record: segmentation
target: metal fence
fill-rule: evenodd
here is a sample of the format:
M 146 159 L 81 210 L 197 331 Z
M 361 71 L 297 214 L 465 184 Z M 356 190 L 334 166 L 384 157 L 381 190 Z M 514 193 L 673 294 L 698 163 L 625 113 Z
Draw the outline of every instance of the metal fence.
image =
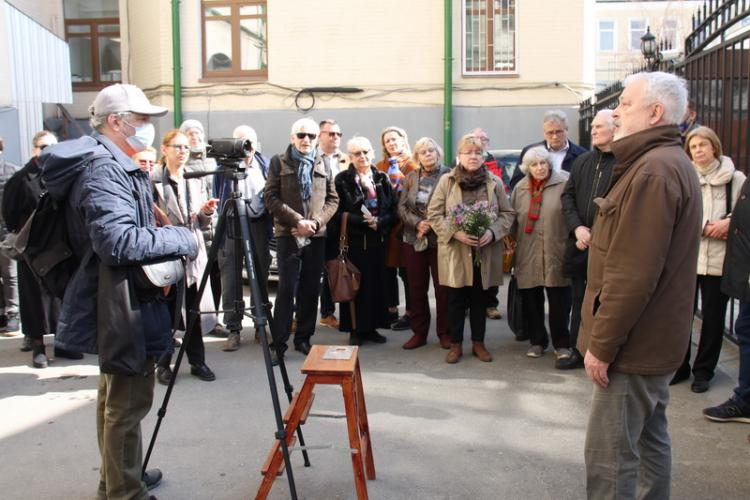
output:
M 750 27 L 750 0 L 709 0 L 693 15 L 693 30 L 685 41 L 685 56 L 683 61 L 660 61 L 654 69 L 676 73 L 687 79 L 690 98 L 696 108 L 698 121 L 714 130 L 720 137 L 724 154 L 732 158 L 736 167 L 747 174 L 750 170 L 750 128 L 747 124 L 750 120 Z M 583 146 L 590 148 L 590 122 L 598 111 L 616 107 L 622 90 L 622 82 L 616 82 L 580 104 L 579 141 Z M 731 300 L 729 306 L 725 334 L 736 343 L 733 327 L 737 312 L 736 300 Z

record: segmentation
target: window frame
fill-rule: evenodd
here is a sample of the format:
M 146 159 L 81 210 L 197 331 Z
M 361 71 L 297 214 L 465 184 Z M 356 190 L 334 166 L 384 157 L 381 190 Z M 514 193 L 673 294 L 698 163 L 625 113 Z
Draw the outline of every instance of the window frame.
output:
M 671 42 L 671 48 L 674 49 L 678 48 L 680 38 L 680 24 L 677 18 L 664 17 L 661 21 L 661 25 L 659 29 L 658 40 L 660 41 Z M 672 40 L 668 40 L 665 35 L 667 31 L 666 26 L 666 22 L 673 22 L 674 24 L 673 28 L 669 28 L 673 31 L 674 36 Z
M 610 53 L 617 52 L 618 47 L 617 32 L 617 21 L 614 19 L 597 19 L 597 51 L 602 52 Z M 601 32 L 602 34 L 601 23 L 604 22 L 612 22 L 612 27 L 611 31 L 612 35 L 612 49 L 603 49 L 601 43 Z
M 467 49 L 466 45 L 467 37 L 467 11 L 466 0 L 461 0 L 461 20 L 462 26 L 461 33 L 462 37 L 461 46 L 461 60 L 462 76 L 467 77 L 514 77 L 519 75 L 519 63 L 518 58 L 519 52 L 518 48 L 519 4 L 519 0 L 513 0 L 513 35 L 512 39 L 513 45 L 513 69 L 509 70 L 491 70 L 485 69 L 477 71 L 469 70 L 467 66 Z M 490 16 L 486 15 L 488 5 L 494 5 L 494 0 L 479 0 L 484 3 L 485 21 L 484 27 L 485 33 L 494 32 L 489 29 L 494 27 L 494 13 Z M 494 35 L 491 38 L 487 37 L 485 48 L 487 55 L 494 53 L 495 40 Z M 494 58 L 487 57 L 485 64 L 485 68 Z
M 248 80 L 267 80 L 268 76 L 269 59 L 268 16 L 268 0 L 200 0 L 201 16 L 201 59 L 202 77 L 199 81 L 225 81 Z M 217 20 L 226 19 L 230 20 L 231 32 L 232 69 L 219 71 L 208 69 L 208 65 L 206 49 L 206 10 L 211 7 L 230 7 L 230 16 L 210 16 L 208 20 Z M 240 21 L 246 19 L 265 19 L 266 69 L 250 70 L 241 70 L 242 61 L 241 42 L 239 34 Z M 264 15 L 240 15 L 240 8 L 257 5 L 264 7 Z
M 65 38 L 66 42 L 70 43 L 71 38 L 91 38 L 92 81 L 82 82 L 71 81 L 73 89 L 77 91 L 100 90 L 110 85 L 117 83 L 121 83 L 123 79 L 117 80 L 110 80 L 104 81 L 100 79 L 99 40 L 100 32 L 98 30 L 99 25 L 117 25 L 118 31 L 107 31 L 101 33 L 119 38 L 121 35 L 120 17 L 114 17 L 112 18 L 72 18 L 64 20 Z M 71 33 L 69 30 L 70 26 L 81 26 L 88 25 L 90 31 L 87 33 Z

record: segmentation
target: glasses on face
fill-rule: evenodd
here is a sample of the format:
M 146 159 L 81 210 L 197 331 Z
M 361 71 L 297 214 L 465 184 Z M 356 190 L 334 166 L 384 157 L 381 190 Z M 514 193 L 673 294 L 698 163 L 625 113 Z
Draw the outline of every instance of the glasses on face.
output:
M 342 137 L 343 134 L 341 132 L 329 131 L 324 132 L 326 133 L 330 136 L 328 137 Z
M 371 151 L 367 150 L 361 150 L 359 151 L 354 151 L 349 154 L 356 157 L 362 156 L 366 156 Z
M 310 133 L 299 132 L 295 134 L 297 138 L 297 139 L 303 140 L 306 136 L 311 141 L 316 139 L 318 134 Z
M 176 150 L 188 150 L 189 148 L 189 146 L 188 145 L 178 144 L 171 144 L 167 146 L 170 147 Z
M 566 132 L 564 130 L 560 129 L 556 130 L 553 130 L 544 132 L 546 136 L 549 136 L 553 137 L 555 136 L 562 135 Z

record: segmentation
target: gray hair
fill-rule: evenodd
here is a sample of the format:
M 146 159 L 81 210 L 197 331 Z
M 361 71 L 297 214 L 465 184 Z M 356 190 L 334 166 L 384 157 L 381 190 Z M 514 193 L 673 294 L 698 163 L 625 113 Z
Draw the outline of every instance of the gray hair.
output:
M 374 156 L 373 148 L 371 143 L 366 137 L 360 136 L 355 136 L 347 141 L 347 152 L 352 153 L 356 149 L 366 150 L 369 151 L 368 156 L 371 160 Z
M 256 131 L 251 127 L 247 125 L 238 125 L 234 130 L 232 134 L 232 138 L 239 139 L 249 140 L 252 144 L 254 149 L 258 139 Z
M 319 127 L 316 121 L 311 118 L 306 117 L 298 120 L 293 123 L 290 134 L 293 135 L 299 132 L 304 128 L 309 132 L 319 134 Z
M 644 98 L 647 103 L 652 104 L 658 103 L 662 105 L 664 109 L 664 113 L 662 120 L 667 124 L 679 124 L 682 120 L 686 112 L 688 104 L 688 93 L 686 81 L 676 75 L 664 72 L 642 72 L 627 76 L 623 82 L 625 87 L 637 81 L 641 80 L 645 81 Z
M 603 109 L 595 114 L 594 120 L 595 119 L 600 117 L 607 122 L 608 126 L 613 128 L 615 126 L 614 121 L 614 110 L 610 109 Z M 592 122 L 593 124 L 593 119 Z
M 543 124 L 549 122 L 556 122 L 562 124 L 567 130 L 568 124 L 567 115 L 563 111 L 559 110 L 549 110 L 543 114 Z
M 529 166 L 533 163 L 539 161 L 545 161 L 551 170 L 554 168 L 549 151 L 544 146 L 536 146 L 526 151 L 523 157 L 522 163 L 519 167 L 524 175 L 529 173 Z
M 131 116 L 132 113 L 128 112 L 117 112 L 109 113 L 102 115 L 96 115 L 92 113 L 89 119 L 89 123 L 92 129 L 93 129 L 97 132 L 101 133 L 103 128 L 107 123 L 107 120 L 110 115 L 114 115 L 123 119 L 127 120 L 127 118 Z M 93 104 L 90 108 L 90 111 L 93 107 Z

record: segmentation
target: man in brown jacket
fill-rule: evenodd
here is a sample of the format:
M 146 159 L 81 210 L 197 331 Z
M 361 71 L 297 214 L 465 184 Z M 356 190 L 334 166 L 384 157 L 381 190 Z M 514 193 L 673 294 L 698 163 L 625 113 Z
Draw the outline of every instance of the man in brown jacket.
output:
M 612 186 L 605 197 L 596 199 L 598 210 L 593 227 L 588 266 L 588 282 L 582 309 L 582 324 L 577 346 L 584 356 L 585 371 L 595 384 L 585 446 L 588 498 L 670 498 L 671 448 L 665 411 L 669 398 L 668 383 L 685 355 L 691 326 L 702 207 L 698 179 L 688 158 L 682 149 L 678 125 L 687 107 L 687 91 L 684 80 L 668 73 L 654 72 L 631 75 L 625 81 L 625 87 L 614 115 L 616 130 L 612 149 L 617 161 L 612 176 Z

